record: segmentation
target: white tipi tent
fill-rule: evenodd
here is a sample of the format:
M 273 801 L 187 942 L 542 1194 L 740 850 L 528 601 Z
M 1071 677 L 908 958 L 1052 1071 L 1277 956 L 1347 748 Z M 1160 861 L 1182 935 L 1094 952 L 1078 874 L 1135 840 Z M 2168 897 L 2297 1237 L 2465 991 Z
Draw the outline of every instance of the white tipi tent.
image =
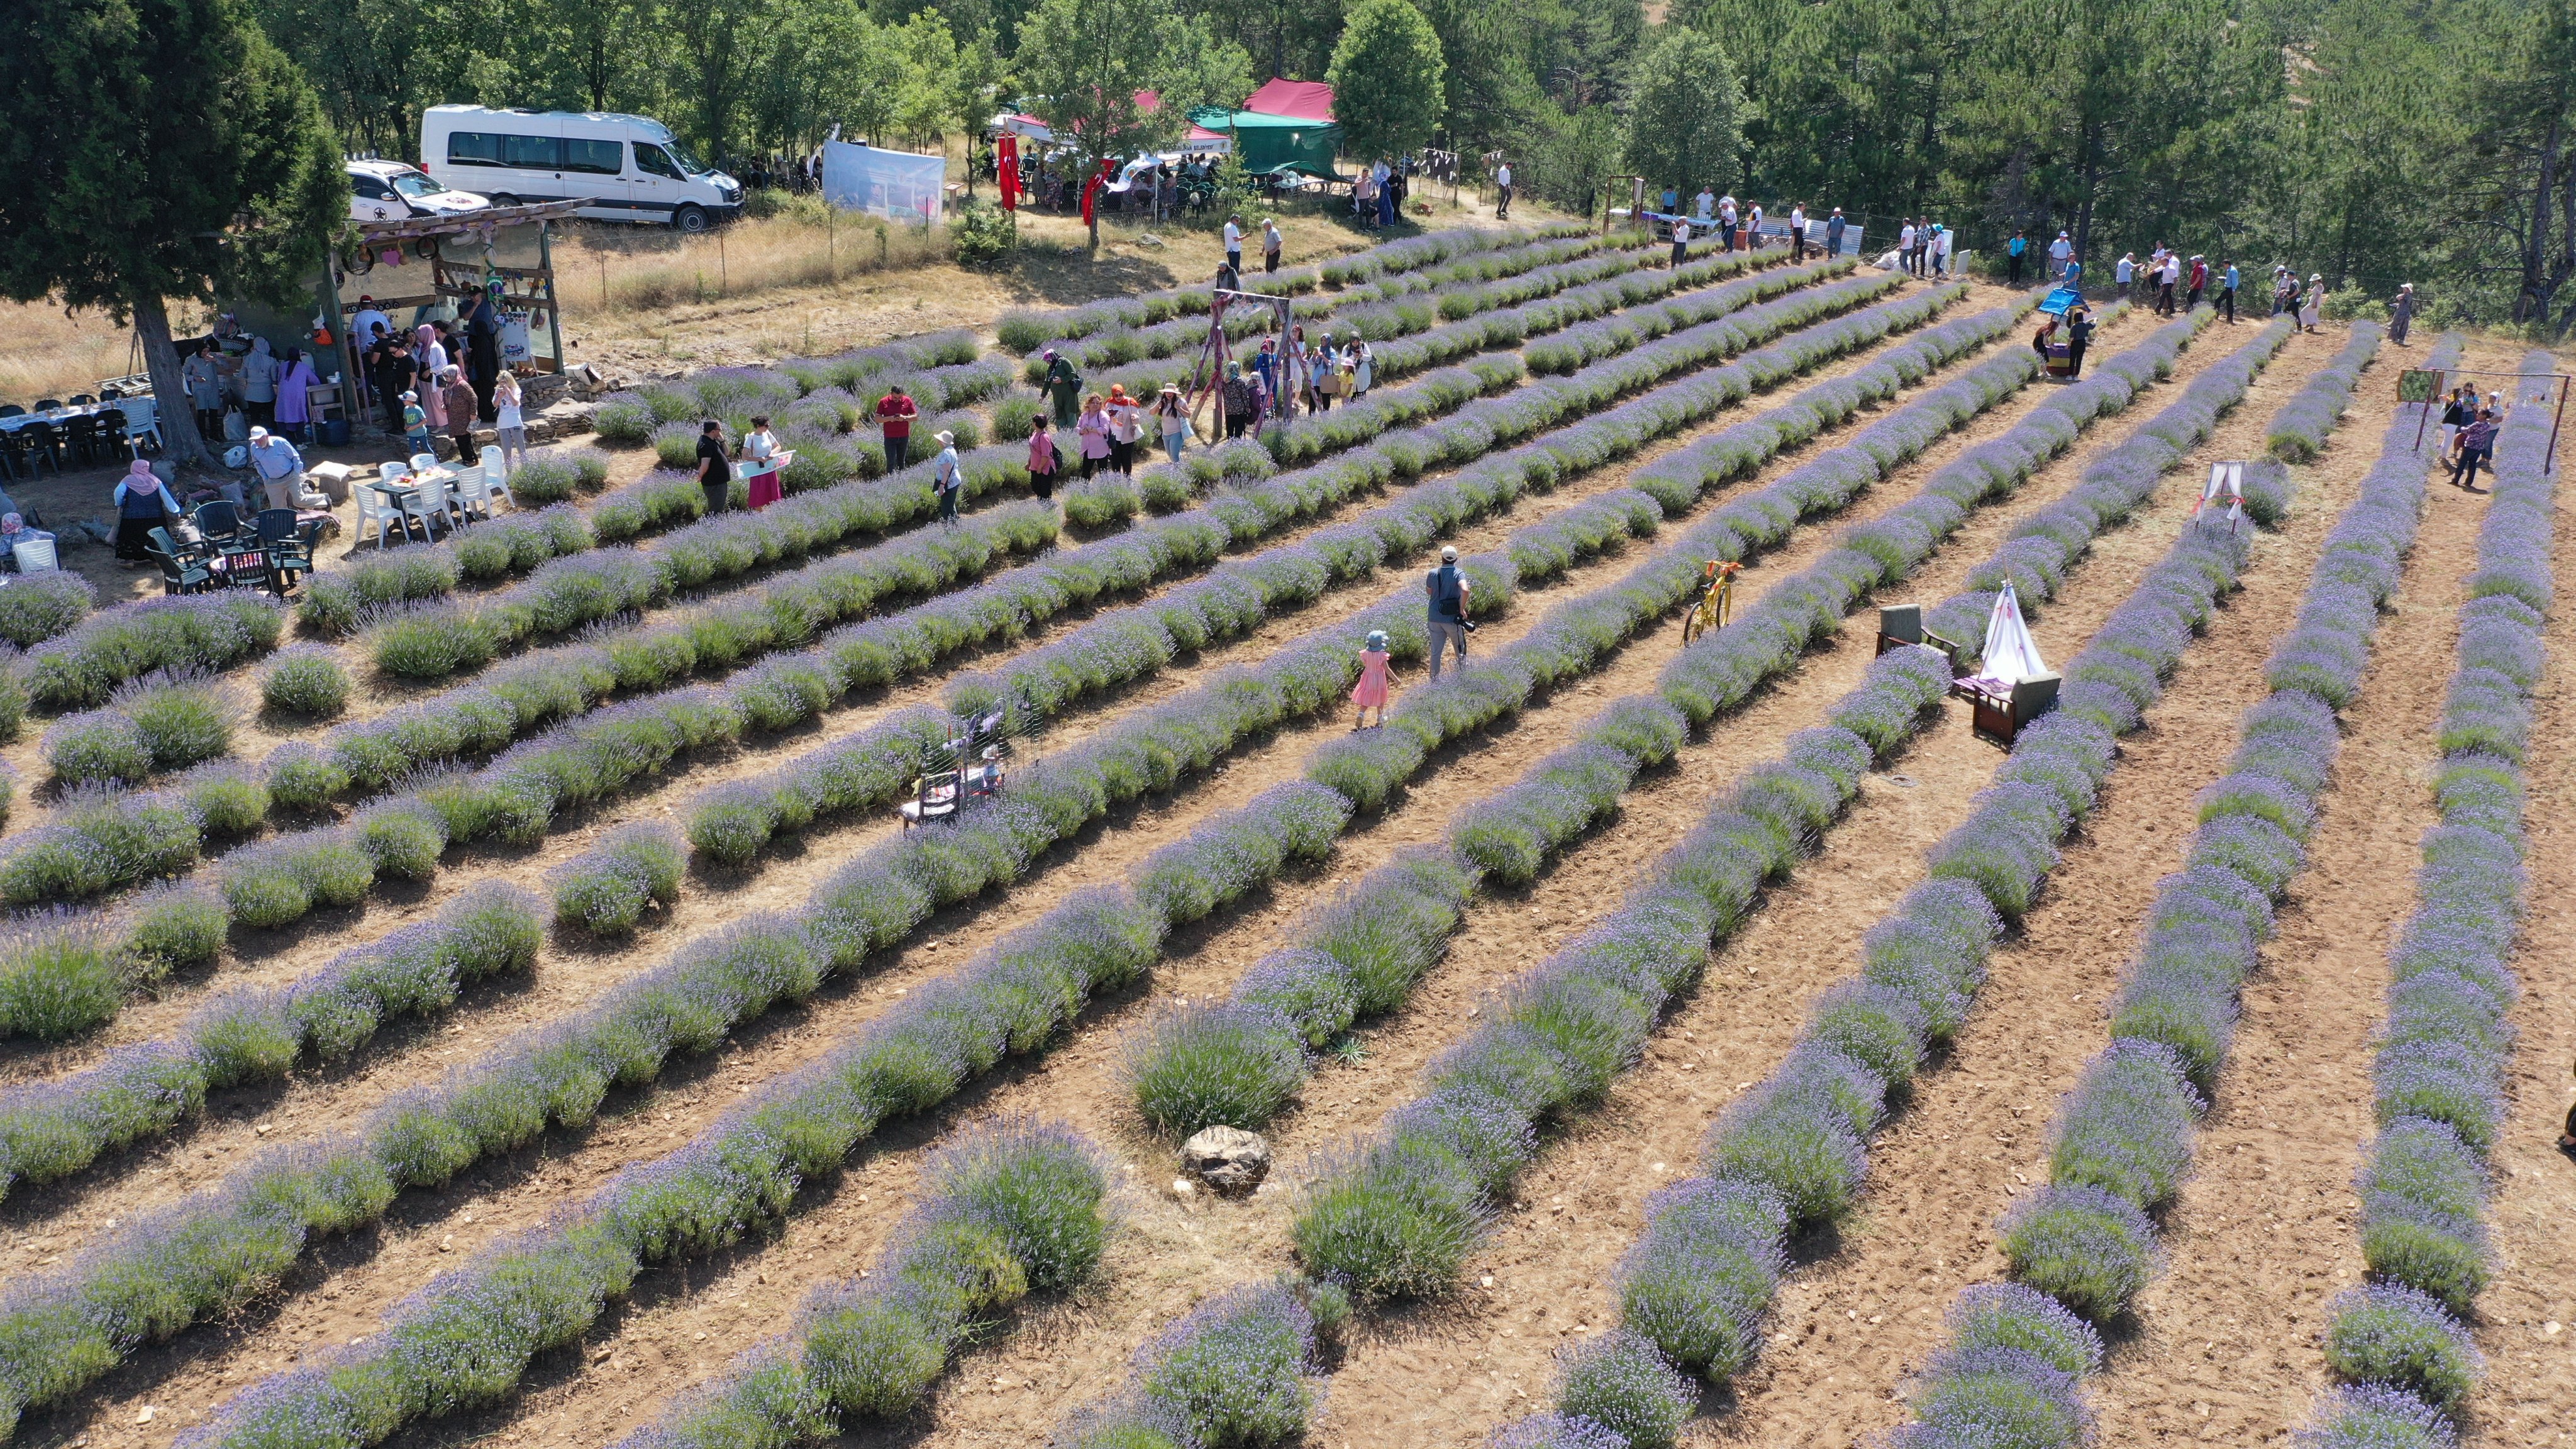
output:
M 1985 631 L 1981 677 L 2009 686 L 2048 672 L 2026 623 L 2013 584 L 2007 579 L 1991 610 Z

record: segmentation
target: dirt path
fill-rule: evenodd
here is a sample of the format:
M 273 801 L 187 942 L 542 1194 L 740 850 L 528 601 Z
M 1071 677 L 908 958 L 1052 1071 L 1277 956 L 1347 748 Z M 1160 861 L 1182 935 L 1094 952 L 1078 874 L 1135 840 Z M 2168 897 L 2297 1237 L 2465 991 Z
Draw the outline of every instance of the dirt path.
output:
M 1049 1307 L 1034 1324 L 960 1366 L 937 1416 L 965 1442 L 987 1442 L 1012 1424 L 1031 1429 L 1024 1392 L 1042 1393 L 1043 1421 L 1104 1388 L 1135 1343 L 1221 1281 L 1282 1266 L 1287 1197 L 1267 1192 L 1252 1209 L 1191 1207 L 1155 1191 L 1169 1175 L 1169 1147 L 1139 1131 L 1115 1079 L 1121 1038 L 1156 1002 L 1132 1001 L 1099 1009 L 1100 1025 L 1051 1055 L 1041 1068 L 982 1093 L 950 1121 L 987 1111 L 1031 1111 L 1069 1119 L 1121 1152 L 1136 1190 L 1127 1234 L 1092 1301 Z M 1308 1089 L 1305 1108 L 1272 1134 L 1283 1168 L 1350 1131 L 1363 1129 L 1405 1094 L 1414 1069 L 1453 1038 L 1485 991 L 1535 958 L 1546 935 L 1576 928 L 1616 897 L 1600 871 L 1633 872 L 1705 809 L 1705 789 L 1774 750 L 1785 732 L 1811 723 L 1865 662 L 1865 649 L 1849 645 L 1825 655 L 1740 717 L 1717 741 L 1688 750 L 1675 775 L 1629 797 L 1629 820 L 1577 849 L 1529 901 L 1480 907 L 1456 948 L 1404 1012 L 1367 1034 L 1368 1059 L 1325 1069 Z M 619 1403 L 646 1418 L 666 1381 L 696 1377 L 704 1343 L 738 1338 L 748 1323 L 789 1312 L 807 1282 L 867 1265 L 874 1235 L 795 1222 L 769 1247 L 715 1273 L 707 1290 L 635 1303 L 614 1336 L 610 1371 L 594 1366 L 558 1387 L 538 1387 L 525 1407 L 458 1426 L 460 1436 L 497 1430 L 514 1442 L 561 1443 Z M 1428 782 L 1383 823 L 1350 839 L 1328 873 L 1277 888 L 1260 908 L 1184 943 L 1158 977 L 1159 1000 L 1220 994 L 1276 940 L 1292 913 L 1406 844 L 1437 839 L 1454 809 L 1508 782 L 1602 701 L 1649 685 L 1669 653 L 1669 640 L 1633 645 L 1607 670 Z M 1917 475 L 2014 421 L 2040 394 L 2032 392 L 1874 491 L 1862 512 L 1895 506 Z M 883 1154 L 870 1161 L 859 1192 L 899 1191 L 909 1162 Z M 1786 574 L 1823 551 L 1823 537 L 1795 545 L 1763 566 Z M 1959 575 L 1984 554 L 1962 543 L 1942 556 Z M 2028 507 L 2060 492 L 2045 475 L 2024 494 Z M 1009 1385 L 988 1402 L 983 1392 L 997 1376 Z
M 375 1328 L 382 1307 L 493 1234 L 525 1226 L 633 1160 L 663 1152 L 723 1110 L 743 1085 L 770 1077 L 835 1044 L 902 992 L 954 967 L 982 940 L 1041 913 L 1082 883 L 1120 879 L 1135 862 L 1206 817 L 1300 771 L 1307 749 L 1341 728 L 1331 723 L 1287 732 L 1177 797 L 1160 798 L 1058 850 L 1058 864 L 992 904 L 951 911 L 882 971 L 829 990 L 803 1011 L 766 1018 L 710 1058 L 675 1063 L 660 1085 L 584 1134 L 477 1167 L 447 1193 L 409 1195 L 381 1229 L 327 1245 L 289 1278 L 290 1296 L 225 1332 L 195 1334 L 114 1374 L 97 1396 L 63 1413 L 104 1434 L 153 1395 L 195 1417 L 238 1383 L 285 1362 L 297 1344 L 341 1341 Z M 794 909 L 812 883 L 847 859 L 858 842 L 833 840 L 776 864 L 720 906 L 710 922 L 749 909 Z M 295 1104 L 291 1115 L 309 1131 L 344 1120 L 404 1082 L 389 1068 L 331 1095 Z M 1634 547 L 1586 566 L 1491 630 L 1498 642 L 1526 628 L 1554 598 L 1607 581 L 1634 564 Z M 1487 765 L 1480 749 L 1461 756 L 1457 778 L 1499 785 L 1518 775 L 1519 764 Z M 205 1179 L 226 1164 L 192 1141 L 156 1154 Z M 883 1133 L 879 1151 L 897 1154 L 937 1130 L 925 1125 Z M 647 1291 L 687 1295 L 703 1265 L 656 1277 Z M 488 1036 L 484 1018 L 433 1034 L 438 1045 Z M 1549 706 L 1570 721 L 1589 711 L 1578 691 L 1567 691 Z M 101 1192 L 78 1215 L 93 1226 L 115 1211 Z M 255 1127 L 226 1123 L 227 1147 L 260 1142 Z M 829 1231 L 830 1210 L 800 1219 L 788 1232 Z M 1595 490 L 1617 486 L 1641 457 L 1589 482 Z M 166 1193 L 181 1174 L 166 1165 L 152 1187 Z M 1526 517 L 1485 524 L 1493 540 Z M 678 934 L 664 930 L 650 959 L 658 960 Z M 1731 411 L 1701 431 L 1728 426 L 1747 414 Z M 847 1183 L 864 1184 L 870 1168 L 852 1172 Z M 273 1111 L 261 1125 L 280 1124 L 287 1114 Z M 1803 379 L 1767 396 L 1785 398 Z M 1534 724 L 1524 742 L 1545 732 Z

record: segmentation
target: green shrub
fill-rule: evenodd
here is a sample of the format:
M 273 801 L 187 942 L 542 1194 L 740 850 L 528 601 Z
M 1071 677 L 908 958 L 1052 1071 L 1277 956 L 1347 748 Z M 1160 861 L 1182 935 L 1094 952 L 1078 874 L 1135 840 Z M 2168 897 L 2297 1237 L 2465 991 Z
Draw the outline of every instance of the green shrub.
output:
M 303 644 L 276 654 L 261 681 L 262 702 L 271 710 L 318 719 L 335 717 L 344 711 L 351 688 L 347 672 L 329 650 Z

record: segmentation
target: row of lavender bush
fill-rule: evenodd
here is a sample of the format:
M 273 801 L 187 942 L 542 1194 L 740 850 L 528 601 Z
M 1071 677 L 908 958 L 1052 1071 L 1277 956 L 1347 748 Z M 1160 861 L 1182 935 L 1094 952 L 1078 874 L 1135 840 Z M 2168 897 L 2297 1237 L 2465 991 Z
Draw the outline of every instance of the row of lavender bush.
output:
M 823 358 L 788 360 L 772 368 L 722 366 L 651 382 L 638 389 L 610 394 L 594 409 L 593 428 L 603 439 L 620 444 L 646 441 L 655 425 L 691 416 L 723 415 L 750 397 L 789 402 L 805 392 L 848 387 L 891 377 L 917 378 L 934 370 L 975 365 L 979 348 L 972 334 L 961 328 L 916 336 Z
M 1263 958 L 1225 1003 L 1164 1013 L 1129 1044 L 1124 1073 L 1140 1114 L 1166 1132 L 1181 1136 L 1216 1123 L 1258 1129 L 1285 1106 L 1305 1080 L 1308 1059 L 1361 1019 L 1392 1011 L 1441 954 L 1465 900 L 1482 878 L 1522 884 L 1549 854 L 1601 817 L 1596 807 L 1625 789 L 1637 765 L 1618 771 L 1612 757 L 1578 747 L 1584 759 L 1551 760 L 1525 785 L 1473 808 L 1454 824 L 1450 850 L 1402 859 L 1370 876 L 1298 930 L 1296 944 Z M 1678 576 L 1688 583 L 1712 547 L 1733 558 L 1773 540 L 1778 520 L 1838 506 L 1855 492 L 1852 479 L 1872 480 L 2013 393 L 2037 373 L 2035 362 L 2013 351 L 1875 421 L 1854 442 L 1729 506 L 1631 575 L 1637 602 L 1621 617 L 1583 618 L 1589 627 L 1623 638 L 1637 613 L 1658 618 Z M 1896 389 L 1916 363 L 1891 355 L 1697 445 L 1688 464 L 1659 464 L 1660 488 L 1685 487 L 1684 501 L 1716 478 L 1734 476 Z M 1367 804 L 1379 803 L 1448 734 L 1458 701 L 1415 690 L 1389 723 L 1414 737 L 1392 749 L 1364 740 L 1321 751 L 1309 774 Z M 1640 764 L 1670 754 L 1686 727 L 1665 701 L 1627 701 L 1595 723 L 1585 741 Z M 1920 340 L 1912 347 L 1944 350 L 1997 334 L 2024 310 L 2009 306 L 1945 325 L 1956 341 Z M 1497 671 L 1551 673 L 1563 643 L 1541 638 L 1505 651 Z M 1453 688 L 1470 699 L 1495 688 L 1471 677 Z M 1766 661 L 1771 674 L 1794 664 L 1793 650 Z M 1739 627 L 1771 604 L 1753 607 Z
M 2153 1212 L 2170 1203 L 2190 1168 L 2196 1122 L 2224 1060 L 2236 1017 L 2236 996 L 2272 926 L 2273 904 L 2304 864 L 2304 844 L 2340 741 L 2336 707 L 2360 680 L 2383 607 L 2396 588 L 2416 532 L 2425 461 L 2410 443 L 2417 407 L 2401 407 L 2364 487 L 2330 533 L 2293 626 L 2277 641 L 2266 671 L 2273 692 L 2242 716 L 2240 744 L 2223 776 L 2203 792 L 2184 869 L 2160 881 L 2140 955 L 2109 1004 L 2111 1040 L 2065 1097 L 2050 1130 L 2049 1182 L 2018 1202 L 2000 1224 L 2000 1246 L 2014 1282 L 1967 1289 L 1951 1311 L 1952 1341 L 1916 1378 L 1910 1392 L 1916 1420 L 1901 1442 L 1929 1446 L 1956 1444 L 1997 1422 L 2009 1423 L 2033 1447 L 2084 1443 L 2091 1425 L 2076 1383 L 2102 1361 L 2098 1327 L 2128 1313 L 2160 1262 Z M 2134 721 L 2134 702 L 2106 696 L 2097 720 Z M 2365 354 L 2379 339 L 2365 327 L 2355 344 Z
M 420 1297 L 388 1331 L 316 1375 L 264 1387 L 208 1433 L 211 1439 L 264 1435 L 281 1422 L 324 1422 L 347 1442 L 371 1442 L 409 1418 L 505 1387 L 526 1364 L 492 1361 L 460 1380 L 443 1345 L 502 1337 L 531 1353 L 576 1332 L 651 1259 L 701 1248 L 722 1225 L 679 1239 L 662 1226 L 679 1210 L 696 1222 L 744 1225 L 779 1207 L 776 1184 L 832 1165 L 889 1114 L 931 1107 L 1007 1053 L 1041 1048 L 1095 992 L 1129 980 L 1152 964 L 1165 931 L 1264 883 L 1291 861 L 1320 857 L 1349 818 L 1350 802 L 1320 785 L 1283 785 L 1193 835 L 1189 849 L 1160 851 L 1140 867 L 1132 887 L 1084 891 L 945 981 L 913 994 L 849 1045 L 772 1087 L 669 1159 L 636 1168 L 541 1238 L 514 1243 Z M 1103 780 L 1148 785 L 1157 760 L 1179 746 L 1222 747 L 1222 731 L 1180 717 L 1167 706 L 1031 771 L 996 807 L 890 844 L 914 852 L 910 881 L 863 860 L 824 887 L 833 903 L 768 927 L 768 940 L 855 959 L 885 932 L 898 939 L 934 907 L 980 888 L 993 869 L 1013 869 L 1012 841 L 1025 850 L 1098 808 Z M 1386 626 L 1410 651 L 1421 648 L 1420 600 L 1409 589 L 1314 641 L 1342 652 L 1338 669 L 1311 672 L 1312 709 L 1347 683 L 1353 630 Z M 548 1323 L 492 1319 L 486 1289 L 535 1272 L 548 1279 Z M 1222 727 L 1258 696 L 1218 684 L 1205 694 Z M 790 971 L 777 977 L 782 992 L 810 990 L 810 976 Z M 367 1403 L 357 1418 L 329 1405 Z
M 1861 973 L 1823 993 L 1783 1066 L 1727 1108 L 1703 1151 L 1704 1173 L 1649 1198 L 1646 1233 L 1621 1261 L 1618 1284 L 1623 1326 L 1569 1356 L 1561 1368 L 1552 1414 L 1514 1428 L 1520 1445 L 1576 1441 L 1595 1428 L 1636 1449 L 1672 1444 L 1699 1400 L 1687 1374 L 1725 1382 L 1757 1355 L 1792 1237 L 1841 1223 L 1855 1209 L 1867 1166 L 1866 1141 L 1925 1060 L 1955 1033 L 1983 977 L 1986 951 L 2008 920 L 2026 911 L 2056 856 L 2054 842 L 2088 811 L 2116 758 L 2111 721 L 2124 715 L 2075 701 L 2022 734 L 1996 785 L 1980 795 L 1974 814 L 1932 850 L 1930 872 L 1867 937 Z M 2156 669 L 2168 669 L 2245 556 L 2241 537 L 2192 529 L 2107 624 L 2089 654 L 2141 654 Z M 1971 1421 L 2016 1443 L 2033 1427 L 2012 1405 L 2002 1418 Z M 1973 1339 L 1963 1365 L 1973 1375 L 1985 1341 Z M 1959 1316 L 1964 1321 L 1991 1306 L 1974 1298 Z M 1959 1393 L 1984 1384 L 1969 1376 Z
M 1392 439 L 1365 455 L 1278 477 L 1079 550 L 1054 555 L 970 590 L 841 629 L 798 656 L 772 660 L 718 687 L 687 686 L 577 717 L 505 752 L 474 775 L 436 778 L 407 797 L 375 805 L 347 826 L 275 839 L 225 857 L 223 888 L 242 924 L 273 926 L 299 918 L 317 902 L 341 903 L 345 892 L 315 886 L 314 861 L 374 853 L 386 874 L 425 874 L 448 843 L 494 836 L 520 844 L 540 839 L 555 815 L 659 770 L 683 749 L 803 722 L 852 689 L 885 685 L 972 645 L 1018 633 L 1034 621 L 1191 565 L 1206 567 L 1232 539 L 1258 536 L 1430 460 L 1472 456 L 1499 439 L 1526 435 L 1567 414 L 1888 292 L 1894 279 L 1873 276 L 1791 296 L 1673 336 L 1649 350 L 1463 413 L 1449 425 Z M 309 809 L 364 779 L 392 782 L 404 768 L 507 742 L 520 704 L 488 688 L 408 707 L 341 732 L 331 753 L 293 742 L 273 752 L 262 774 L 271 802 Z M 55 891 L 101 879 L 115 886 L 184 868 L 204 827 L 187 828 L 191 801 L 164 792 L 112 801 L 112 824 L 155 811 L 150 857 L 106 872 L 85 868 L 101 830 L 85 818 L 29 835 L 0 864 L 0 890 L 23 875 L 29 901 L 68 898 Z M 675 632 L 658 656 L 613 639 L 580 657 L 561 650 L 511 676 L 516 689 L 538 702 L 535 718 L 566 718 L 627 673 L 697 664 L 730 643 L 710 629 L 691 639 Z M 1769 381 L 1877 333 L 1866 322 L 1817 330 L 1817 353 L 1773 361 Z M 350 745 L 372 746 L 372 759 L 350 760 Z
M 967 1128 L 925 1162 L 921 1191 L 872 1272 L 822 1285 L 807 1296 L 791 1329 L 739 1359 L 721 1378 L 680 1394 L 656 1421 L 617 1441 L 617 1449 L 778 1449 L 854 1431 L 867 1419 L 899 1419 L 919 1408 L 952 1355 L 998 1312 L 1031 1293 L 1061 1291 L 1087 1279 L 1097 1267 L 1112 1222 L 1104 1204 L 1110 1181 L 1104 1153 L 1089 1140 L 1063 1126 L 1009 1120 Z
M 84 576 L 69 570 L 59 569 L 12 579 L 10 588 L 0 591 L 0 641 L 25 649 L 66 632 L 83 620 L 96 605 L 96 588 Z
M 2509 963 L 2527 906 L 2525 765 L 2531 744 L 2532 699 L 2546 662 L 2544 624 L 2555 586 L 2551 566 L 2555 479 L 2546 469 L 2550 419 L 2540 400 L 2525 391 L 2498 437 L 2493 489 L 2458 625 L 2457 659 L 2441 719 L 2434 796 L 2440 822 L 2425 834 L 2415 910 L 2391 951 L 2387 1019 L 2376 1047 L 2373 1074 L 2378 1131 L 2360 1175 L 2362 1255 L 2376 1283 L 2349 1291 L 2335 1303 L 2323 1346 L 2328 1365 L 2346 1385 L 2318 1406 L 2306 1439 L 2322 1449 L 2448 1449 L 2483 1366 L 2465 1325 L 2496 1256 L 2485 1222 L 2492 1179 L 2489 1157 L 2505 1118 L 2503 1080 L 2514 1032 L 2507 1017 L 2521 986 Z M 2535 352 L 2523 364 L 2525 374 L 2552 371 L 2549 355 Z
M 29 703 L 51 711 L 85 708 L 105 703 L 119 684 L 156 670 L 191 666 L 213 670 L 230 668 L 274 649 L 284 630 L 287 612 L 274 601 L 257 594 L 225 593 L 148 599 L 102 609 L 89 615 L 67 634 L 36 645 L 10 670 L 0 671 L 0 716 L 13 728 Z
M 302 1148 L 255 1166 L 197 1204 L 200 1226 L 220 1220 L 225 1203 L 280 1171 L 345 1160 L 371 1162 L 403 1181 L 436 1181 L 484 1152 L 512 1145 L 549 1118 L 573 1124 L 587 1119 L 612 1081 L 647 1081 L 669 1051 L 711 1047 L 735 1021 L 810 990 L 831 970 L 853 968 L 866 953 L 900 940 L 931 911 L 1017 874 L 1033 852 L 1070 833 L 1114 798 L 1127 798 L 1175 770 L 1192 769 L 1284 712 L 1310 712 L 1334 702 L 1354 667 L 1356 630 L 1387 627 L 1408 655 L 1418 655 L 1424 639 L 1418 599 L 1406 590 L 1357 621 L 1323 630 L 1272 660 L 1257 691 L 1224 679 L 1128 722 L 1029 773 L 1002 807 L 944 826 L 908 833 L 849 866 L 817 891 L 801 921 L 750 921 L 685 950 L 671 965 L 621 989 L 610 1000 L 430 1092 L 390 1105 L 366 1131 L 364 1142 Z M 1249 874 L 1233 886 L 1238 890 L 1279 869 L 1286 857 L 1325 851 L 1346 815 L 1325 792 L 1309 789 L 1264 797 L 1253 819 L 1231 834 L 1223 857 Z M 218 1002 L 199 1016 L 196 1047 L 248 1032 L 230 1023 L 240 1015 L 292 1034 L 301 1024 L 261 997 Z M 1187 870 L 1149 864 L 1139 889 L 1161 903 L 1165 921 L 1207 908 L 1206 883 Z M 223 1279 L 199 1290 L 207 1302 L 241 1290 L 238 1280 Z M 491 1110 L 496 1098 L 536 1107 L 537 1117 Z M 1215 857 L 1202 854 L 1188 864 L 1203 872 Z M 342 1052 L 362 1036 L 327 1043 Z

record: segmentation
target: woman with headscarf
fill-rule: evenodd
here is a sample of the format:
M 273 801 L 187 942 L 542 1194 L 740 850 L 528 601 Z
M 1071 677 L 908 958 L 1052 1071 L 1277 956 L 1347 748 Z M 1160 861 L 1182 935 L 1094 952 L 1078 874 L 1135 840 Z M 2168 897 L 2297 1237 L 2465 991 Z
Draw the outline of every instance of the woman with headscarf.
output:
M 244 409 L 251 424 L 263 427 L 274 421 L 280 366 L 266 337 L 253 337 L 248 355 L 243 359 L 240 376 Z
M 310 362 L 299 349 L 289 348 L 286 354 L 285 369 L 276 389 L 275 420 L 278 427 L 291 433 L 300 441 L 310 442 L 310 423 L 309 390 L 319 381 Z
M 1371 345 L 1364 336 L 1352 343 L 1350 354 L 1353 388 L 1351 397 L 1354 402 L 1366 396 L 1373 385 L 1374 359 Z
M 1047 366 L 1041 386 L 1050 398 L 1056 426 L 1061 428 L 1073 426 L 1080 411 L 1083 381 L 1082 376 L 1069 360 L 1063 358 L 1051 347 L 1042 354 Z
M 466 380 L 462 367 L 451 365 L 444 370 L 440 401 L 448 432 L 455 443 L 457 460 L 461 465 L 474 456 L 474 435 L 479 407 L 479 398 L 472 384 Z
M 2312 333 L 2316 331 L 2321 317 L 2322 302 L 2325 294 L 2325 285 L 2321 274 L 2312 274 L 2304 301 L 2300 305 L 2298 324 L 2303 331 Z
M 446 370 L 452 364 L 435 328 L 423 322 L 415 331 L 413 353 L 414 377 L 412 388 L 432 430 L 443 429 L 446 424 L 442 393 Z
M 128 474 L 116 484 L 111 494 L 119 515 L 115 549 L 120 566 L 130 569 L 150 560 L 148 535 L 153 528 L 174 524 L 182 513 L 177 501 L 154 474 L 148 462 L 139 458 L 132 461 Z
M 1252 424 L 1255 414 L 1254 399 L 1251 380 L 1246 377 L 1239 362 L 1227 361 L 1226 376 L 1221 391 L 1225 434 L 1228 439 L 1239 438 Z
M 211 441 L 220 437 L 223 403 L 220 366 L 212 342 L 202 344 L 182 365 L 181 376 L 201 437 Z
M 49 543 L 57 542 L 57 534 L 32 525 L 22 514 L 12 509 L 0 514 L 0 567 L 14 572 L 19 570 L 15 550 L 19 544 L 44 542 Z
M 486 421 L 493 421 L 497 413 L 493 401 L 494 386 L 501 371 L 501 319 L 487 294 L 479 292 L 470 298 L 461 320 L 464 326 L 466 358 L 472 384 L 480 401 L 479 416 Z

